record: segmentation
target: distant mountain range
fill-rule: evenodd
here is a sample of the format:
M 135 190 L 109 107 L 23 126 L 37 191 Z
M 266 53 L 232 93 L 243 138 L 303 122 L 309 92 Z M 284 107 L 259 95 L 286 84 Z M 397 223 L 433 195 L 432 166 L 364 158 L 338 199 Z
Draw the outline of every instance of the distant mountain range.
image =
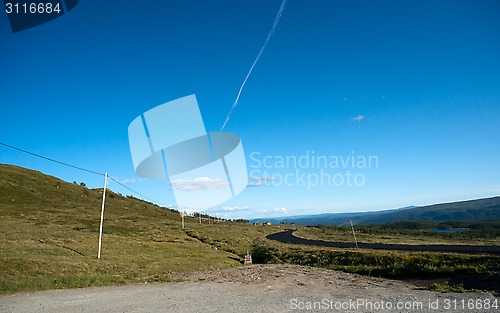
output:
M 318 224 L 327 225 L 347 225 L 351 219 L 354 224 L 383 224 L 407 220 L 424 220 L 437 222 L 454 221 L 471 221 L 500 220 L 500 197 L 487 198 L 457 202 L 437 204 L 433 205 L 418 207 L 412 206 L 391 210 L 365 212 L 343 213 L 330 213 L 311 215 L 290 216 L 273 218 L 260 218 L 249 221 L 252 222 L 270 222 L 274 224 L 282 222 L 287 223 L 295 223 L 299 225 L 314 225 Z

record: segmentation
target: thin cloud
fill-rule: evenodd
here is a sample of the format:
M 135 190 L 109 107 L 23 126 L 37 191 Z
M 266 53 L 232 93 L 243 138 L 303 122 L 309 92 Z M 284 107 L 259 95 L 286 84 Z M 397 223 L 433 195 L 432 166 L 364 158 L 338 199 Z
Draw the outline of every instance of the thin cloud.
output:
M 262 177 L 250 177 L 249 179 L 251 182 L 246 186 L 249 187 L 255 187 L 268 186 L 273 181 L 277 179 L 271 176 L 264 176 Z
M 144 181 L 145 180 L 147 179 L 141 178 L 132 178 L 130 179 L 121 180 L 120 183 L 125 184 L 132 184 Z
M 352 118 L 352 122 L 353 121 L 361 122 L 364 118 L 365 120 L 365 116 L 361 115 L 357 115 L 359 116 Z
M 200 177 L 190 180 L 180 179 L 171 181 L 170 183 L 175 190 L 186 191 L 207 191 L 216 189 L 220 189 L 227 188 L 229 185 L 227 181 L 218 178 L 214 179 L 207 177 Z
M 235 206 L 230 206 L 216 207 L 199 210 L 196 212 L 201 212 L 203 214 L 208 214 L 212 216 L 219 216 L 217 215 L 225 216 L 232 215 L 245 214 L 254 210 L 254 208 L 247 206 L 241 206 L 233 205 Z
M 220 211 L 227 211 L 231 212 L 242 211 L 246 211 L 251 210 L 251 208 L 246 206 L 245 207 L 235 206 L 224 206 Z

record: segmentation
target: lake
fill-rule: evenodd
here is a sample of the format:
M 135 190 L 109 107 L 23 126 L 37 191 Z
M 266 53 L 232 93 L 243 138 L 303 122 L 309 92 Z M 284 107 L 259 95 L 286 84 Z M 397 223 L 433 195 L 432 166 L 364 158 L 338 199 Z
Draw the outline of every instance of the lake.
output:
M 459 233 L 464 232 L 471 231 L 471 229 L 435 229 L 430 231 L 440 233 Z

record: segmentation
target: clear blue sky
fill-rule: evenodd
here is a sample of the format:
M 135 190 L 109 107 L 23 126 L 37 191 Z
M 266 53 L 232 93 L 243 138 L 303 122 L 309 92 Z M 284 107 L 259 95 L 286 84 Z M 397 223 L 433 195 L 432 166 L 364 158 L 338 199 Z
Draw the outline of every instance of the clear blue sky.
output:
M 242 139 L 251 176 L 261 177 L 260 186 L 249 188 L 229 202 L 209 212 L 232 218 L 378 210 L 500 195 L 500 2 L 479 0 L 461 1 L 332 1 L 289 0 L 279 25 L 255 69 L 225 130 L 239 135 Z M 196 93 L 207 131 L 219 131 L 243 79 L 265 40 L 282 1 L 105 1 L 87 0 L 81 2 L 69 13 L 41 26 L 13 34 L 4 13 L 0 14 L 0 102 L 1 108 L 0 141 L 98 172 L 107 172 L 123 182 L 136 178 L 128 146 L 127 129 L 130 122 L 140 114 L 162 103 Z M 255 167 L 267 156 L 276 161 L 279 156 L 297 159 L 307 154 L 338 158 L 376 156 L 379 166 L 337 168 Z M 0 162 L 32 168 L 71 181 L 84 181 L 91 187 L 102 187 L 101 177 L 71 169 L 0 147 Z M 277 177 L 308 175 L 313 178 L 321 174 L 346 178 L 347 171 L 364 179 L 363 184 L 350 186 L 346 184 L 308 186 L 301 183 L 279 184 Z M 168 181 L 152 180 L 130 183 L 129 187 L 162 203 L 176 205 Z M 111 181 L 110 189 L 126 194 L 126 190 Z M 276 179 L 266 181 L 264 170 Z

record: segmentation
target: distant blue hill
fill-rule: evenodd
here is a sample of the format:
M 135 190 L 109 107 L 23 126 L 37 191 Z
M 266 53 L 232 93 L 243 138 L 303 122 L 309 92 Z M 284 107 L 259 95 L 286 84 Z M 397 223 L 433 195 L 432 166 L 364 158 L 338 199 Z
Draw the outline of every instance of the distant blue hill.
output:
M 263 223 L 268 221 L 274 224 L 279 224 L 280 222 L 289 223 L 294 223 L 300 225 L 314 225 L 318 224 L 327 225 L 342 225 L 348 223 L 351 219 L 354 223 L 365 218 L 372 218 L 376 216 L 388 214 L 403 210 L 416 208 L 416 206 L 409 206 L 402 208 L 389 210 L 365 212 L 339 213 L 328 213 L 308 215 L 302 215 L 281 217 L 269 218 L 259 218 L 251 220 L 250 223 L 257 222 Z M 359 222 L 355 223 L 359 225 Z
M 343 213 L 330 213 L 311 215 L 290 216 L 273 218 L 258 218 L 250 221 L 251 223 L 256 222 L 270 222 L 277 225 L 281 222 L 308 226 L 320 224 L 323 225 L 347 225 L 351 219 L 354 224 L 383 224 L 407 220 L 424 220 L 437 222 L 454 221 L 471 221 L 500 220 L 500 197 L 487 198 L 449 203 L 445 203 L 419 207 L 412 206 L 391 210 L 365 212 Z

